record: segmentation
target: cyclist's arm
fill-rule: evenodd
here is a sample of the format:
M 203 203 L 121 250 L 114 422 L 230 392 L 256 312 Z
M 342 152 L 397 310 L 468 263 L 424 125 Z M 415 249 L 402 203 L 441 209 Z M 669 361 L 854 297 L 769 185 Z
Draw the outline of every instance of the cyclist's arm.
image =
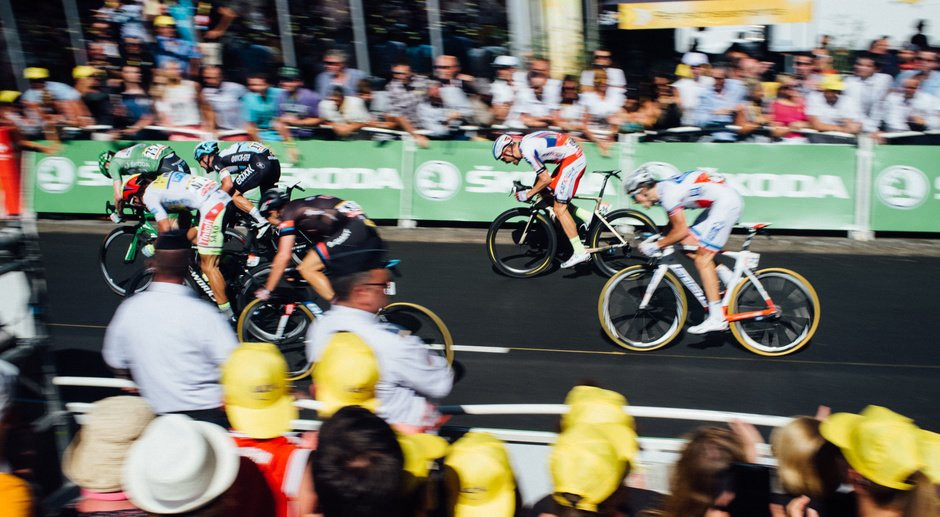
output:
M 551 184 L 552 178 L 544 166 L 541 171 L 537 171 L 536 182 L 528 192 L 527 195 L 530 199 L 536 194 L 544 189 Z
M 296 237 L 293 235 L 282 235 L 278 241 L 278 250 L 272 261 L 271 267 L 271 271 L 265 284 L 264 289 L 270 292 L 274 290 L 281 279 L 291 259 L 294 244 Z
M 680 206 L 669 213 L 669 220 L 671 227 L 670 232 L 656 243 L 662 249 L 679 242 L 685 238 L 689 233 L 689 228 L 684 213 L 684 209 Z
M 223 176 L 220 172 L 221 189 L 225 192 L 233 196 L 241 194 L 234 191 L 234 183 L 230 175 Z

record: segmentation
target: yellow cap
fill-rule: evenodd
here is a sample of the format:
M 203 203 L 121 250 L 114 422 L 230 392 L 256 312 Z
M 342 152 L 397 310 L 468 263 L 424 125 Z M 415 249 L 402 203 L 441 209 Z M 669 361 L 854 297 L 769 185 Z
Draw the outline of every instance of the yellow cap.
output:
M 577 424 L 619 424 L 634 428 L 635 426 L 633 418 L 624 411 L 627 401 L 623 395 L 613 391 L 591 386 L 578 385 L 573 388 L 566 397 L 565 404 L 569 406 L 569 412 L 562 416 L 561 425 L 562 430 Z
M 221 380 L 224 392 L 225 410 L 233 429 L 256 439 L 267 439 L 282 435 L 291 430 L 291 421 L 297 418 L 298 413 L 293 404 L 294 400 L 290 393 L 287 378 L 287 364 L 277 347 L 269 343 L 243 343 L 233 351 L 229 358 L 223 366 Z
M 351 332 L 339 332 L 332 337 L 321 358 L 316 364 L 313 371 L 316 399 L 324 405 L 317 413 L 322 417 L 328 417 L 343 407 L 357 404 L 375 413 L 379 406 L 375 391 L 375 386 L 379 379 L 378 363 L 370 347 L 358 336 Z
M 448 442 L 439 436 L 427 434 L 405 434 L 397 433 L 397 438 L 404 457 L 404 470 L 419 479 L 427 478 L 432 462 L 443 457 L 447 454 Z
M 4 90 L 0 92 L 0 103 L 12 103 L 16 101 L 20 96 L 20 92 L 13 90 Z
M 933 484 L 940 484 L 940 434 L 924 430 L 920 430 L 920 444 L 923 466 L 922 471 L 930 480 Z
M 914 486 L 904 481 L 913 473 L 922 468 L 922 463 L 919 445 L 919 430 L 909 419 L 886 408 L 878 406 L 867 406 L 861 414 L 841 413 L 833 414 L 821 424 L 820 431 L 823 437 L 840 448 L 851 467 L 863 476 L 878 485 L 899 490 L 910 490 Z
M 504 444 L 496 438 L 486 433 L 470 432 L 452 444 L 444 464 L 453 470 L 459 480 L 459 492 L 454 510 L 454 517 L 512 517 L 516 509 L 515 482 L 512 470 Z
M 97 74 L 98 70 L 94 67 L 86 65 L 81 65 L 73 68 L 73 72 L 72 75 L 74 79 L 85 78 L 90 77 Z
M 31 80 L 35 80 L 46 79 L 49 77 L 49 72 L 46 68 L 36 67 L 29 67 L 24 70 L 24 78 Z
M 561 494 L 573 494 L 580 497 L 572 506 L 576 509 L 593 512 L 597 512 L 597 505 L 612 495 L 622 483 L 627 471 L 627 467 L 638 451 L 637 438 L 633 430 L 624 425 L 614 424 L 583 424 L 570 427 L 560 434 L 550 453 L 550 469 L 554 484 L 553 500 L 564 506 L 571 507 L 572 502 Z
M 686 78 L 691 78 L 692 76 L 691 68 L 689 65 L 680 63 L 676 67 L 674 72 L 677 77 Z
M 844 90 L 845 86 L 840 76 L 836 74 L 825 74 L 820 82 L 819 87 L 820 90 L 835 90 L 840 91 Z
M 175 26 L 176 24 L 175 20 L 171 16 L 165 15 L 161 15 L 154 18 L 153 22 L 154 26 L 158 27 L 171 26 Z

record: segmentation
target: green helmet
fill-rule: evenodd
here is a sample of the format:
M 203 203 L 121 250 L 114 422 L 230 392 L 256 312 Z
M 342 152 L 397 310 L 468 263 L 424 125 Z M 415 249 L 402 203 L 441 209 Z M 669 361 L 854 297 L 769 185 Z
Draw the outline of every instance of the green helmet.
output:
M 108 162 L 112 159 L 115 154 L 112 150 L 107 150 L 100 153 L 98 157 L 98 161 L 99 171 L 106 177 L 110 178 L 110 174 L 108 170 Z

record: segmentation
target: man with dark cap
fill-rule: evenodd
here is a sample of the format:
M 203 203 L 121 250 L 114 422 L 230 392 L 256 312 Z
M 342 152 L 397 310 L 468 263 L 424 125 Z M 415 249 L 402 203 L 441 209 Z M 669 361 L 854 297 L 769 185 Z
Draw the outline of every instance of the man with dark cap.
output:
M 300 138 L 310 138 L 314 135 L 311 127 L 321 124 L 321 118 L 318 111 L 318 106 L 321 99 L 319 95 L 313 91 L 303 87 L 303 82 L 298 68 L 285 66 L 279 69 L 279 85 L 282 89 L 278 103 L 278 116 L 286 131 L 290 131 L 293 136 Z
M 158 414 L 181 413 L 197 419 L 229 427 L 222 405 L 223 394 L 219 379 L 220 367 L 239 343 L 228 322 L 214 306 L 197 298 L 195 293 L 184 282 L 188 268 L 191 243 L 182 232 L 174 231 L 159 235 L 153 265 L 155 269 L 152 284 L 144 291 L 123 301 L 113 317 L 106 331 L 102 353 L 105 361 L 109 366 L 130 377 L 137 383 L 142 395 Z

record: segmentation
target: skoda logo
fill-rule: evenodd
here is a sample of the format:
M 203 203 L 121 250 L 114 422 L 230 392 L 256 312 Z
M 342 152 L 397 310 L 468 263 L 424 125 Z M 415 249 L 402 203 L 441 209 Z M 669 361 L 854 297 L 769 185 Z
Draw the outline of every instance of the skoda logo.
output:
M 929 195 L 929 182 L 927 176 L 919 169 L 907 166 L 893 166 L 884 170 L 879 174 L 875 183 L 875 189 L 880 200 L 888 206 L 899 209 L 912 209 L 922 204 Z
M 443 201 L 454 197 L 460 189 L 461 183 L 461 174 L 457 167 L 450 163 L 445 161 L 432 160 L 421 164 L 417 169 L 415 175 L 415 186 L 418 193 L 426 199 L 433 201 Z
M 56 194 L 63 193 L 71 189 L 76 179 L 76 172 L 75 167 L 71 160 L 63 157 L 48 157 L 43 159 L 37 164 L 36 175 L 36 181 L 39 188 L 46 192 Z

